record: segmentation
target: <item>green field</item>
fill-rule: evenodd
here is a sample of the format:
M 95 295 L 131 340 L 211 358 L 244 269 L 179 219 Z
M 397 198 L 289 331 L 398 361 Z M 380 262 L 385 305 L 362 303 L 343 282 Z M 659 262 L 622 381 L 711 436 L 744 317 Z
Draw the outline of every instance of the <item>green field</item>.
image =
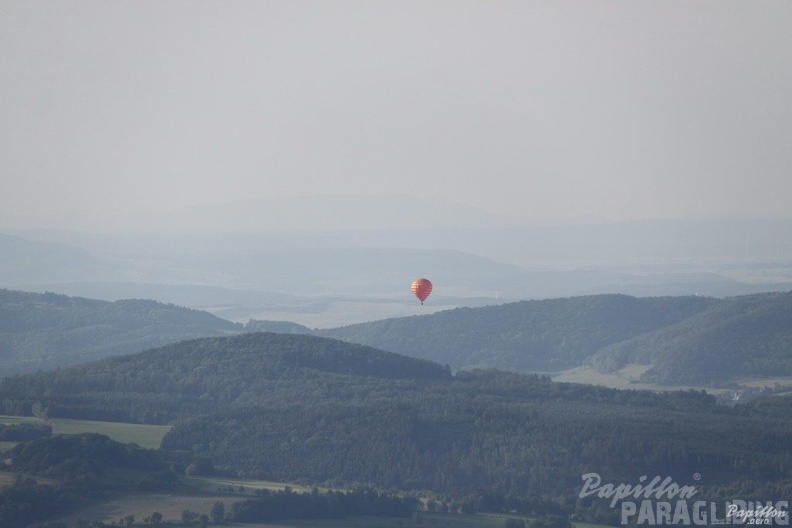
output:
M 50 419 L 54 434 L 66 434 L 97 433 L 105 435 L 116 441 L 124 443 L 135 443 L 144 448 L 153 449 L 159 448 L 163 437 L 170 430 L 171 426 L 137 424 L 56 418 Z M 42 422 L 38 419 L 33 417 L 0 416 L 0 423 L 9 425 L 27 422 Z
M 182 479 L 186 485 L 198 492 L 207 493 L 213 493 L 222 488 L 232 487 L 238 490 L 244 488 L 244 494 L 252 492 L 256 490 L 265 489 L 278 491 L 288 487 L 297 492 L 310 492 L 312 488 L 294 484 L 260 480 L 251 480 L 215 477 L 195 477 Z M 320 492 L 328 489 L 319 487 Z

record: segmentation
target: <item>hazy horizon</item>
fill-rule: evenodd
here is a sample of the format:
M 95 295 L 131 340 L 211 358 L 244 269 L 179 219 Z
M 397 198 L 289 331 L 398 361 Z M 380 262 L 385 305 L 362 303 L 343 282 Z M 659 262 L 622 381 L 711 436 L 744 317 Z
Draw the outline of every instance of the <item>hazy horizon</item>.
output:
M 0 153 L 5 161 L 0 207 L 5 215 L 107 215 L 158 212 L 245 199 L 269 199 L 296 195 L 405 194 L 463 204 L 494 214 L 531 217 L 672 218 L 706 215 L 788 216 L 792 166 L 788 140 L 792 135 L 792 39 L 792 4 L 784 2 L 531 2 L 411 1 L 389 2 L 109 2 L 5 2 L 0 5 L 0 120 Z

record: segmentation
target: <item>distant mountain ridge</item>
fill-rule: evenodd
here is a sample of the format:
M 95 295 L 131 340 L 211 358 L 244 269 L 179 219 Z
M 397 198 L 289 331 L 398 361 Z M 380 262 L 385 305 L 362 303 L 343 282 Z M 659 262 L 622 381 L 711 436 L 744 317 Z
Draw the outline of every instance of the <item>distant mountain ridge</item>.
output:
M 0 376 L 78 364 L 104 357 L 138 352 L 160 345 L 202 336 L 215 336 L 241 332 L 242 326 L 219 318 L 209 313 L 147 300 L 133 299 L 109 302 L 49 293 L 40 294 L 0 289 Z
M 536 301 L 525 301 L 496 306 L 456 309 L 419 317 L 398 318 L 314 331 L 316 335 L 331 337 L 448 364 L 455 369 L 487 367 L 516 371 L 559 371 L 583 365 L 592 365 L 605 372 L 613 372 L 633 363 L 648 366 L 641 380 L 672 385 L 696 384 L 727 387 L 737 379 L 751 377 L 792 376 L 792 292 L 759 294 L 721 299 L 689 297 L 636 298 L 623 295 L 599 295 Z
M 318 335 L 367 344 L 383 349 L 449 364 L 454 368 L 492 367 L 515 371 L 558 371 L 577 366 L 603 347 L 677 322 L 710 306 L 717 301 L 704 298 L 637 298 L 616 294 L 519 302 L 478 308 L 461 308 L 420 317 L 399 318 L 347 326 L 341 328 L 315 331 Z
M 472 308 L 458 308 L 425 315 L 386 319 L 329 329 L 312 329 L 286 321 L 251 321 L 246 325 L 232 323 L 205 312 L 138 299 L 109 302 L 59 295 L 0 290 L 0 375 L 46 370 L 139 351 L 187 339 L 260 331 L 328 337 L 448 365 L 453 369 L 492 368 L 516 372 L 558 372 L 587 365 L 609 374 L 628 366 L 642 365 L 641 383 L 733 387 L 735 382 L 748 378 L 763 379 L 792 375 L 792 292 L 758 294 L 720 299 L 694 296 L 637 298 L 618 294 L 597 295 L 520 302 Z
M 243 324 L 252 318 L 290 320 L 310 327 L 327 328 L 414 313 L 408 285 L 417 276 L 430 277 L 436 286 L 430 306 L 439 309 L 514 301 L 612 293 L 640 296 L 697 295 L 720 297 L 792 289 L 792 219 L 738 219 L 569 223 L 513 226 L 483 222 L 452 222 L 453 227 L 433 227 L 426 215 L 446 218 L 445 205 L 402 197 L 388 201 L 388 208 L 398 208 L 420 227 L 384 227 L 387 209 L 378 199 L 361 204 L 356 197 L 337 197 L 325 203 L 317 197 L 302 202 L 285 200 L 272 210 L 256 202 L 208 206 L 203 223 L 234 216 L 250 224 L 242 230 L 202 229 L 196 217 L 194 231 L 140 230 L 113 232 L 19 229 L 0 235 L 0 286 L 21 290 L 57 293 L 110 300 L 141 296 L 204 310 Z M 337 207 L 345 214 L 368 208 L 368 217 L 355 228 L 333 228 L 329 218 L 323 229 L 278 231 L 276 223 L 258 222 L 256 214 L 274 215 L 285 206 L 289 216 L 323 218 L 317 211 Z M 345 199 L 356 205 L 344 210 Z M 410 209 L 418 204 L 420 210 L 411 215 Z
M 21 237 L 0 233 L 0 285 L 15 282 L 37 281 L 46 276 L 52 281 L 73 281 L 87 276 L 100 277 L 107 271 L 107 264 L 101 259 L 95 257 L 86 250 L 54 242 L 43 242 L 29 240 Z

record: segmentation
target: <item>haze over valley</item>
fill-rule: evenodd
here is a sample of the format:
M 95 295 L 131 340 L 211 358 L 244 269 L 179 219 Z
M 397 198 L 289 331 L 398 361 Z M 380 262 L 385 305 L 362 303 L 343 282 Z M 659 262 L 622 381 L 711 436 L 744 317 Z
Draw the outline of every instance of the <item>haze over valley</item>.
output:
M 157 229 L 142 217 L 126 217 L 128 231 L 90 231 L 42 229 L 8 229 L 0 237 L 0 266 L 6 286 L 27 291 L 54 292 L 107 300 L 148 298 L 204 310 L 243 324 L 250 319 L 286 319 L 311 327 L 328 327 L 463 306 L 478 306 L 524 299 L 537 299 L 603 293 L 621 293 L 640 296 L 681 295 L 725 296 L 789 289 L 792 284 L 792 220 L 781 218 L 694 218 L 673 220 L 609 221 L 538 219 L 517 216 L 501 217 L 438 200 L 416 199 L 421 208 L 399 206 L 411 203 L 411 196 L 294 197 L 274 215 L 270 208 L 277 201 L 234 203 L 204 211 L 186 210 L 174 214 Z M 431 277 L 436 285 L 431 304 L 417 308 L 409 292 L 409 282 L 417 276 Z M 383 218 L 372 212 L 390 207 L 391 214 Z M 303 230 L 287 229 L 291 222 L 302 225 Z M 418 214 L 423 227 L 416 227 L 414 214 Z M 236 207 L 240 209 L 237 218 L 229 218 Z M 103 220 L 95 223 L 105 227 L 112 222 Z

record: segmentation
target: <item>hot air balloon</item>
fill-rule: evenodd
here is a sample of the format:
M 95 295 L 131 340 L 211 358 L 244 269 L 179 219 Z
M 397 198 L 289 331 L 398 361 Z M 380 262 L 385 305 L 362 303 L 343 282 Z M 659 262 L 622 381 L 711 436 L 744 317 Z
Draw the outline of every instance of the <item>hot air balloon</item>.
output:
M 429 296 L 432 290 L 432 283 L 427 279 L 423 278 L 419 278 L 412 282 L 411 287 L 413 294 L 420 300 L 422 305 L 424 300 Z

